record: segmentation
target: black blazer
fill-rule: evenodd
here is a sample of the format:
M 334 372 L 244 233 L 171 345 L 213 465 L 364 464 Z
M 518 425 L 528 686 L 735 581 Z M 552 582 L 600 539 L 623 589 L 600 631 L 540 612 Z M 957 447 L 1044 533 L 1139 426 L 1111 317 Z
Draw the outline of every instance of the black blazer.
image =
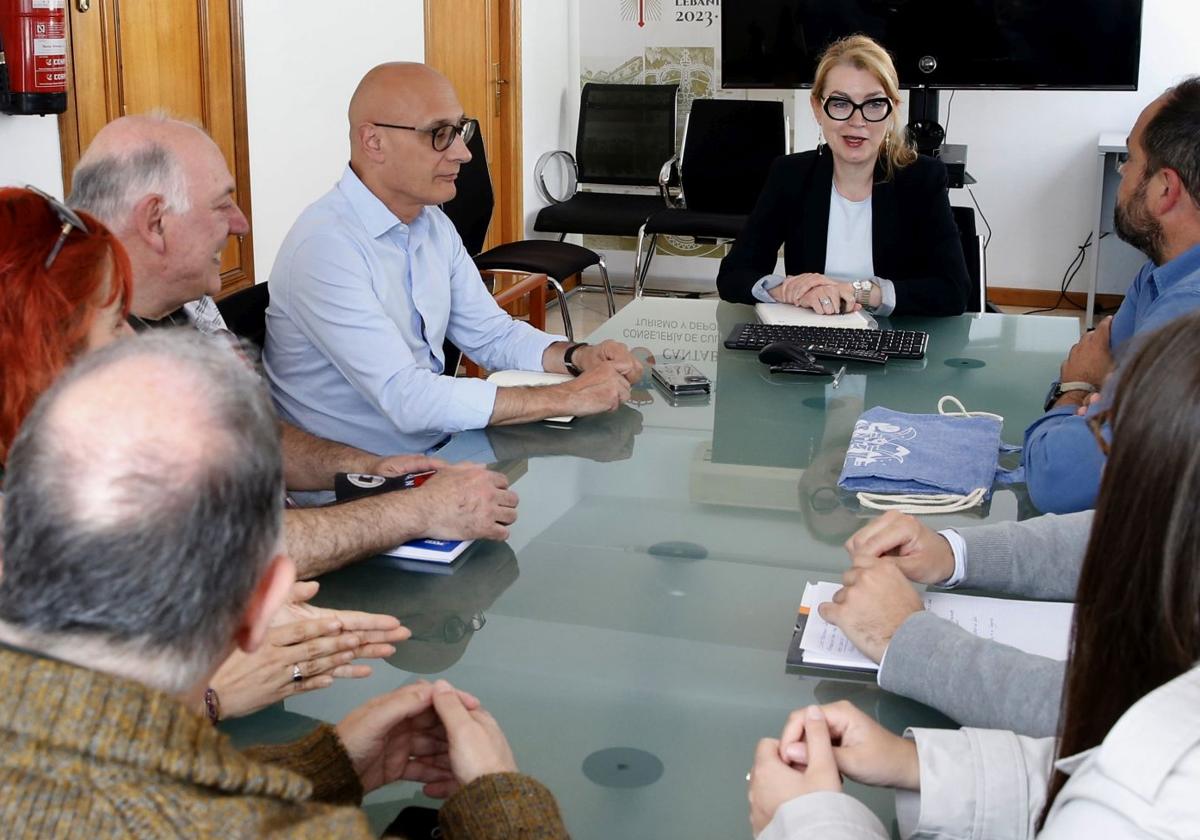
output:
M 896 297 L 895 314 L 956 315 L 964 312 L 970 283 L 959 235 L 948 200 L 946 168 L 941 161 L 920 155 L 914 163 L 896 171 L 891 181 L 883 179 L 882 165 L 877 165 L 872 197 L 873 263 L 876 275 L 894 282 Z M 832 156 L 827 149 L 821 154 L 811 151 L 779 157 L 773 164 L 749 221 L 720 265 L 716 284 L 723 300 L 755 304 L 751 288 L 765 275 L 773 274 L 779 248 L 783 244 L 786 275 L 825 272 L 829 209 L 833 175 Z

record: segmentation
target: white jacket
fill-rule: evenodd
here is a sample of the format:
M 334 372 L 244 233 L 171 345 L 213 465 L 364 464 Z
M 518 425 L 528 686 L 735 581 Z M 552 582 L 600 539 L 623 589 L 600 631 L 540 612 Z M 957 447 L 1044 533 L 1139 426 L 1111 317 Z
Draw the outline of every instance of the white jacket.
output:
M 1057 767 L 1071 776 L 1057 797 L 1039 838 L 1200 838 L 1200 669 L 1199 665 L 1142 698 L 1120 718 L 1099 747 L 1058 761 Z M 1034 837 L 1034 824 L 1042 809 L 1054 748 L 1054 739 L 1033 739 L 998 730 L 918 730 L 907 732 L 918 743 L 921 793 L 897 792 L 897 815 L 903 837 L 976 840 L 1027 840 Z M 783 805 L 757 840 L 796 840 L 800 838 L 888 838 L 888 834 L 876 816 L 849 795 L 824 793 L 799 797 Z

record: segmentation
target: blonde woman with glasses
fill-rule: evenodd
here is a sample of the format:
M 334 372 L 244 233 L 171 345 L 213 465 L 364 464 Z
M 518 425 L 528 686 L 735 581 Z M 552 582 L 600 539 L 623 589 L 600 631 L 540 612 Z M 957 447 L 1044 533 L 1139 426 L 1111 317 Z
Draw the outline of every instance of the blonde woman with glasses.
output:
M 777 158 L 749 221 L 721 265 L 717 283 L 722 299 L 743 303 L 772 302 L 791 304 L 826 315 L 865 309 L 882 316 L 893 314 L 955 315 L 964 312 L 969 286 L 966 264 L 948 200 L 946 168 L 939 160 L 918 155 L 906 140 L 899 117 L 899 83 L 894 64 L 885 49 L 869 38 L 857 34 L 829 45 L 817 67 L 810 102 L 822 139 L 815 150 Z M 784 247 L 785 274 L 774 274 L 779 247 Z

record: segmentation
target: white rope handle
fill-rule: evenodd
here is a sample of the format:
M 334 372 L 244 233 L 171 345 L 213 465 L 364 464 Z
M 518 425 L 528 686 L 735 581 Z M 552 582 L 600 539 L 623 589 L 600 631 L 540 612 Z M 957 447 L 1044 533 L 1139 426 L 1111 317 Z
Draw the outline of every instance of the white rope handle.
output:
M 883 511 L 893 510 L 898 512 L 919 515 L 957 512 L 975 507 L 983 502 L 988 488 L 977 488 L 964 495 L 956 494 L 887 494 L 868 492 L 857 492 L 857 499 L 862 507 Z M 1003 423 L 1004 417 L 994 413 L 981 411 L 969 412 L 958 398 L 952 395 L 942 395 L 937 404 L 939 414 L 946 416 L 991 418 Z M 947 411 L 945 405 L 951 403 L 957 410 Z
M 966 495 L 950 494 L 886 494 L 863 492 L 857 493 L 857 499 L 862 507 L 883 511 L 894 511 L 917 515 L 951 513 L 969 509 L 981 504 L 985 496 L 986 488 L 976 488 Z
M 938 408 L 939 414 L 946 416 L 975 417 L 986 417 L 1002 422 L 1004 421 L 1003 416 L 990 412 L 978 411 L 970 412 L 966 410 L 962 402 L 956 397 L 952 395 L 943 395 L 938 402 Z M 957 411 L 945 411 L 944 404 L 948 402 L 952 403 L 957 407 Z

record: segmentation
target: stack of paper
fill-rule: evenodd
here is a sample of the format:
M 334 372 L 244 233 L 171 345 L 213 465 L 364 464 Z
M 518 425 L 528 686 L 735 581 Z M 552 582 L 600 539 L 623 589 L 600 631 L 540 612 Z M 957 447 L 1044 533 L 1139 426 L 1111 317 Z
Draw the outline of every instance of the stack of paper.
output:
M 971 596 L 945 592 L 925 592 L 923 600 L 926 609 L 956 624 L 974 635 L 1018 648 L 1028 653 L 1059 660 L 1066 660 L 1074 605 L 1070 603 L 1024 601 Z M 879 666 L 859 651 L 839 629 L 820 617 L 817 606 L 830 600 L 840 587 L 836 582 L 807 583 L 803 596 L 797 626 L 804 623 L 799 645 L 803 660 L 799 664 L 858 670 L 878 671 Z

